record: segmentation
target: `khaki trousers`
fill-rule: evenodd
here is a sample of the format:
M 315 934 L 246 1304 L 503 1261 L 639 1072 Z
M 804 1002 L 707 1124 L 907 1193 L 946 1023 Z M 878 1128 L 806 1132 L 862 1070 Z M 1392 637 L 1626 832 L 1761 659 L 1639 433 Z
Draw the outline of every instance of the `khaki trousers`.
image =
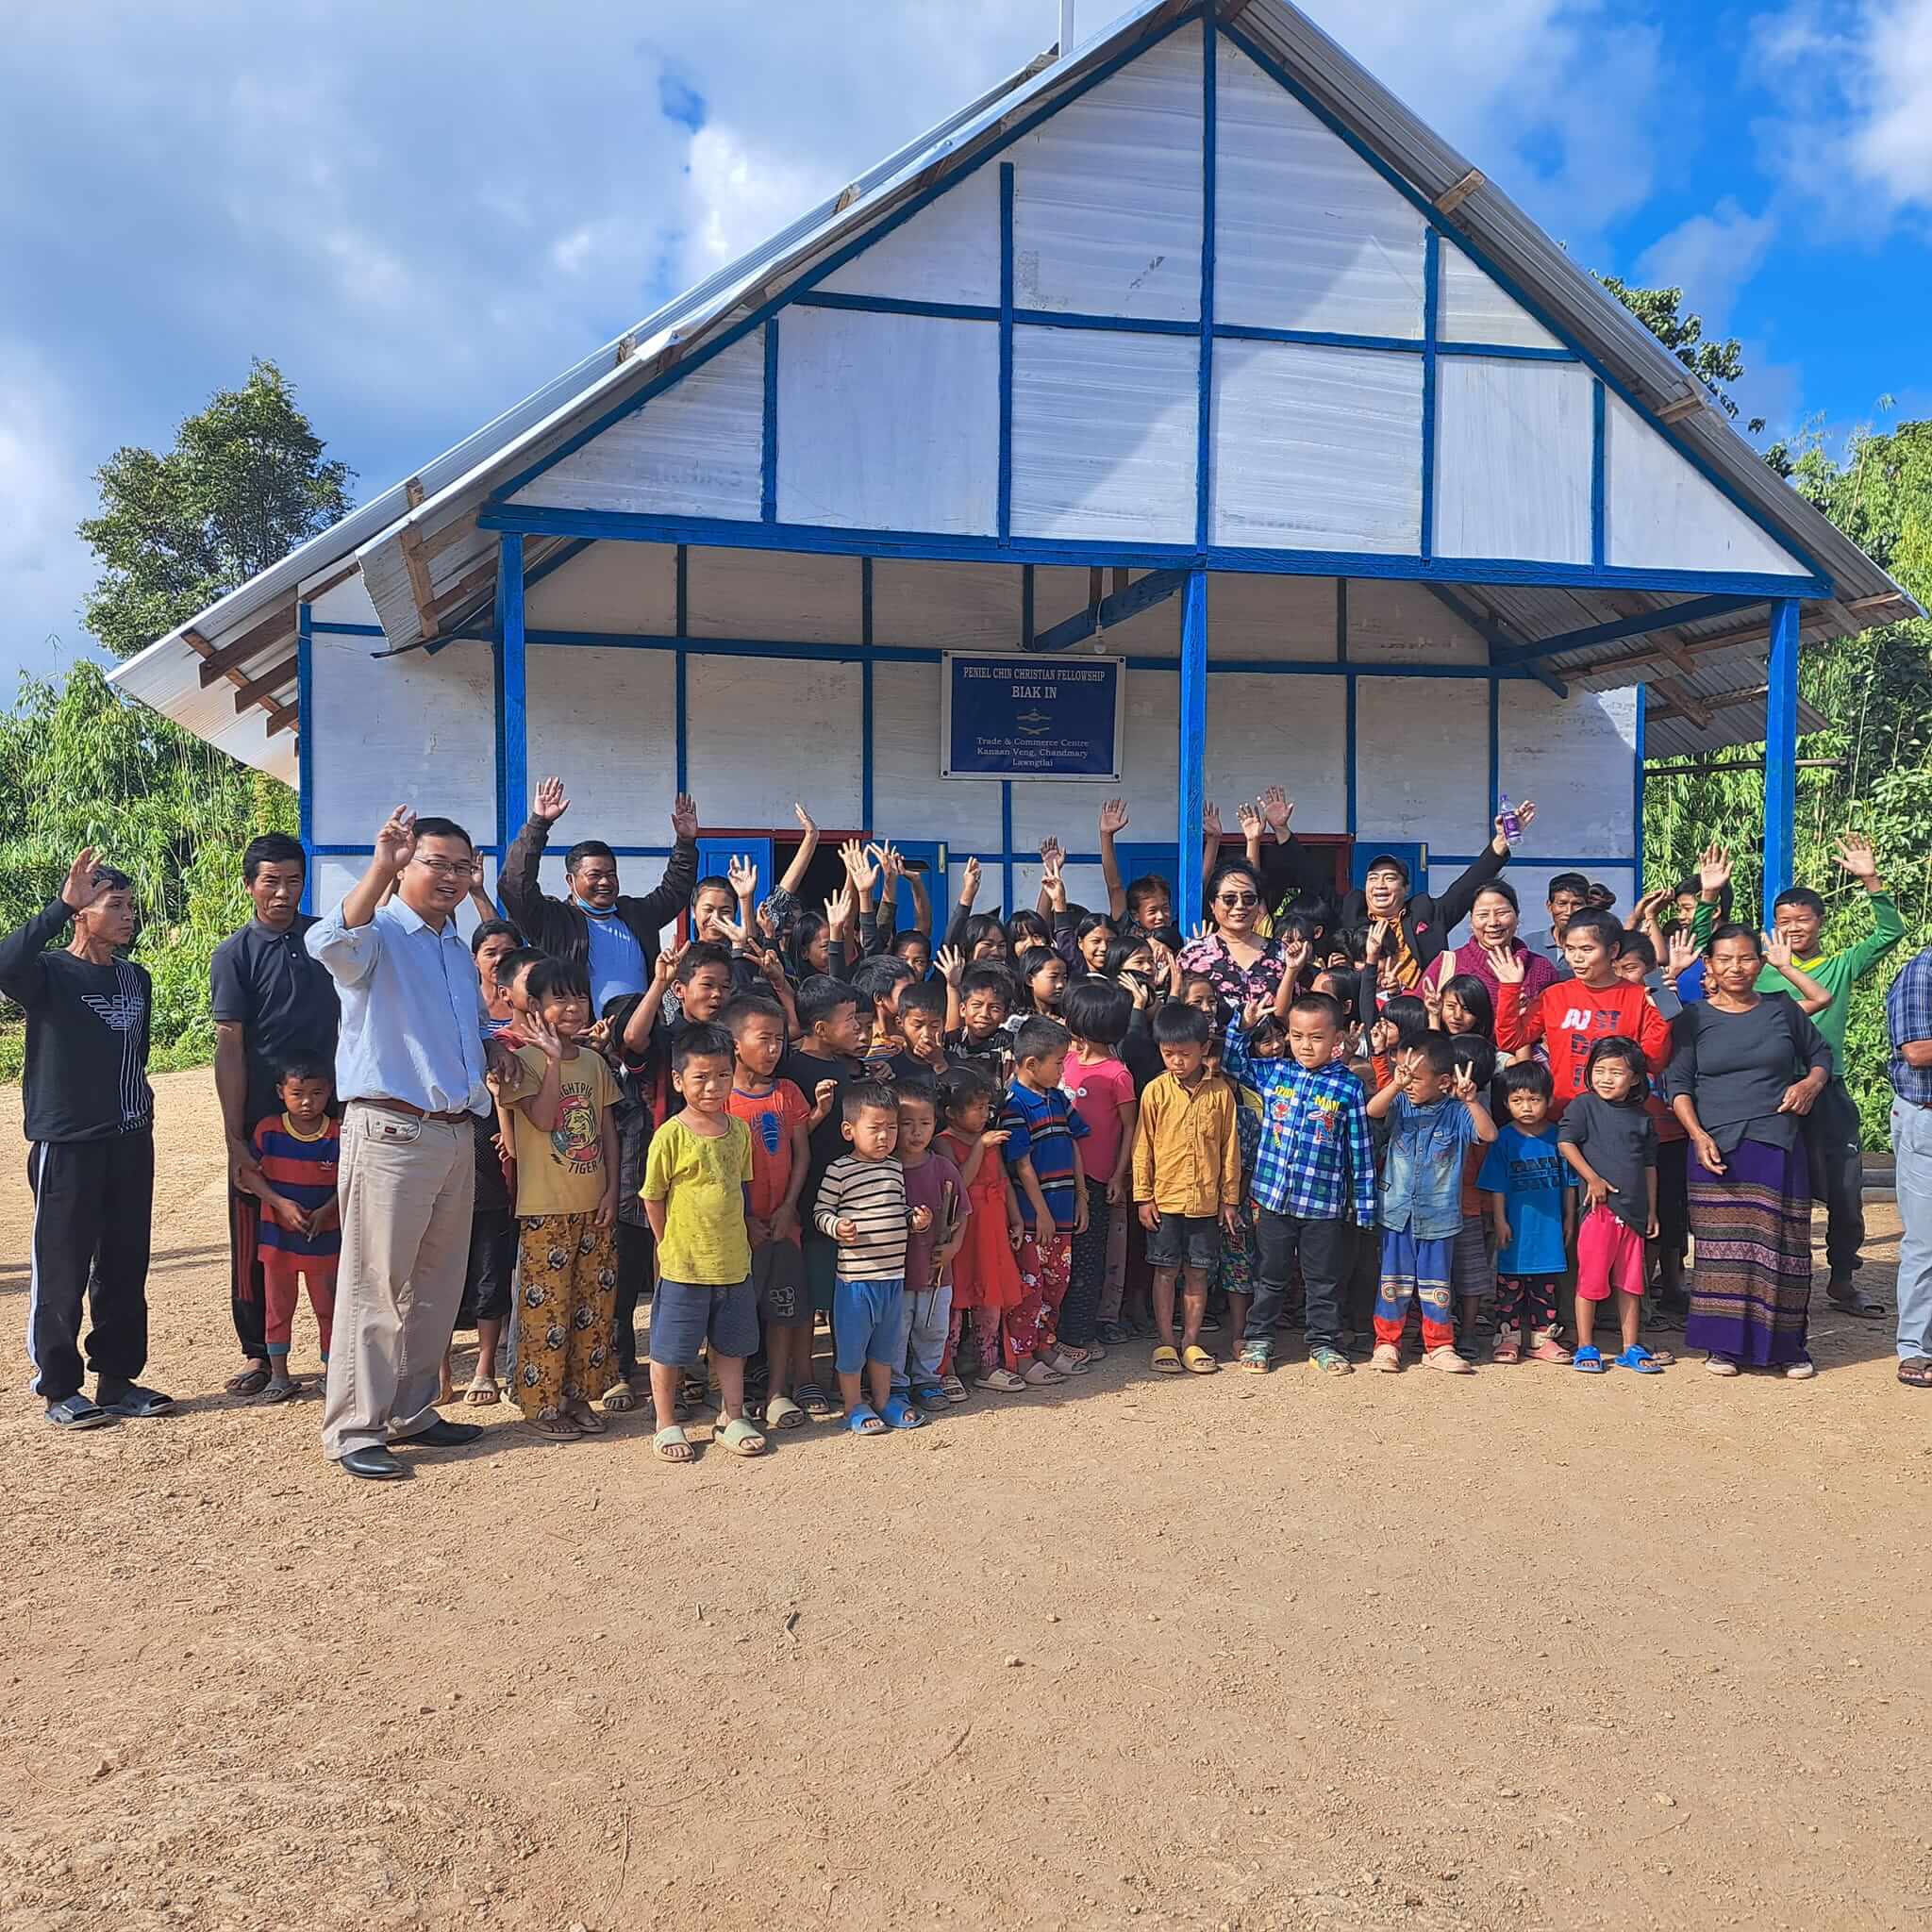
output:
M 434 1423 L 441 1364 L 459 1306 L 469 1249 L 475 1174 L 474 1137 L 468 1122 L 420 1120 L 351 1102 L 342 1122 L 339 1179 L 342 1241 L 323 1425 L 325 1454 L 329 1457 L 416 1435 Z

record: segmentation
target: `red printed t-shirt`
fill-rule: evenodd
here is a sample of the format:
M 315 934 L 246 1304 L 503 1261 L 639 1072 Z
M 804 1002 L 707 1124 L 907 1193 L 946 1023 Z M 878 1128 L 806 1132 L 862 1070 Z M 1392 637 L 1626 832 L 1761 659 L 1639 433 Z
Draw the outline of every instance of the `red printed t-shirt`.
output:
M 1090 1131 L 1082 1154 L 1083 1169 L 1090 1178 L 1105 1182 L 1110 1180 L 1117 1167 L 1123 1141 L 1122 1108 L 1133 1104 L 1137 1098 L 1132 1074 L 1119 1058 L 1086 1062 L 1075 1050 L 1069 1050 L 1064 1062 L 1062 1089 Z
M 1548 987 L 1525 1007 L 1519 983 L 1499 986 L 1496 1012 L 1496 1042 L 1506 1053 L 1541 1041 L 1545 1045 L 1556 1093 L 1550 1117 L 1559 1117 L 1568 1102 L 1582 1091 L 1590 1049 L 1598 1039 L 1620 1034 L 1638 1041 L 1651 1074 L 1661 1073 L 1671 1049 L 1671 1024 L 1657 1011 L 1643 986 L 1622 981 L 1599 990 L 1571 979 Z
M 784 1201 L 790 1186 L 792 1168 L 791 1128 L 809 1118 L 811 1108 L 793 1081 L 780 1078 L 768 1093 L 751 1094 L 733 1087 L 728 1105 L 729 1113 L 748 1124 L 752 1152 L 752 1174 L 749 1212 L 757 1219 L 769 1223 Z M 789 1237 L 795 1243 L 801 1237 L 796 1224 Z

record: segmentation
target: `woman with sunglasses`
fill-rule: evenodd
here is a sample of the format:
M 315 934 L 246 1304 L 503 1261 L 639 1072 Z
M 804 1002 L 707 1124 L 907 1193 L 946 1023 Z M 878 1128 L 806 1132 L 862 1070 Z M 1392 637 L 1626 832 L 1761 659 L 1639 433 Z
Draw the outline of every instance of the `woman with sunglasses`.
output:
M 1199 974 L 1212 983 L 1226 1010 L 1239 1012 L 1256 999 L 1272 1003 L 1282 975 L 1283 935 L 1264 939 L 1256 931 L 1263 912 L 1262 884 L 1257 870 L 1245 859 L 1231 859 L 1218 866 L 1209 880 L 1207 908 L 1212 929 L 1185 947 L 1178 961 L 1183 974 Z

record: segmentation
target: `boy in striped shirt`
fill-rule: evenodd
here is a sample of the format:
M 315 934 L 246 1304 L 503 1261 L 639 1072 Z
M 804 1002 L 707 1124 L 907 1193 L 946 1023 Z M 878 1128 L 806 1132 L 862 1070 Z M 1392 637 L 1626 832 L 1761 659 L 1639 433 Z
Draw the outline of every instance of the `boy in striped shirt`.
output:
M 296 1058 L 283 1064 L 275 1087 L 284 1110 L 257 1124 L 250 1142 L 256 1167 L 246 1181 L 263 1203 L 258 1243 L 265 1300 L 265 1336 L 271 1376 L 258 1401 L 283 1403 L 299 1391 L 288 1370 L 294 1310 L 305 1280 L 318 1326 L 321 1357 L 325 1371 L 329 1354 L 341 1243 L 338 1177 L 341 1123 L 329 1113 L 334 1092 L 331 1069 L 321 1059 Z
M 852 1149 L 828 1166 L 814 1204 L 814 1224 L 838 1244 L 832 1314 L 837 1369 L 849 1430 L 869 1435 L 921 1426 L 924 1419 L 907 1397 L 891 1392 L 894 1370 L 903 1373 L 906 1332 L 902 1319 L 908 1231 L 924 1233 L 933 1224 L 929 1208 L 908 1209 L 903 1171 L 893 1158 L 898 1137 L 897 1098 L 891 1084 L 863 1079 L 846 1085 L 841 1103 L 842 1135 Z

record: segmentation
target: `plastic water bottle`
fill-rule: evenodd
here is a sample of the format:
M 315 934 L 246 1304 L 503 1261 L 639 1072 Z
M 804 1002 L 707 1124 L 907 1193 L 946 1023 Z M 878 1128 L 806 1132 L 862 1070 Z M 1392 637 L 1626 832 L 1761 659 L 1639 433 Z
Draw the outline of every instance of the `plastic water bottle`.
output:
M 1520 839 L 1522 828 L 1517 813 L 1511 806 L 1507 795 L 1505 791 L 1500 795 L 1499 808 L 1499 818 L 1501 830 L 1506 841 L 1513 844 Z

